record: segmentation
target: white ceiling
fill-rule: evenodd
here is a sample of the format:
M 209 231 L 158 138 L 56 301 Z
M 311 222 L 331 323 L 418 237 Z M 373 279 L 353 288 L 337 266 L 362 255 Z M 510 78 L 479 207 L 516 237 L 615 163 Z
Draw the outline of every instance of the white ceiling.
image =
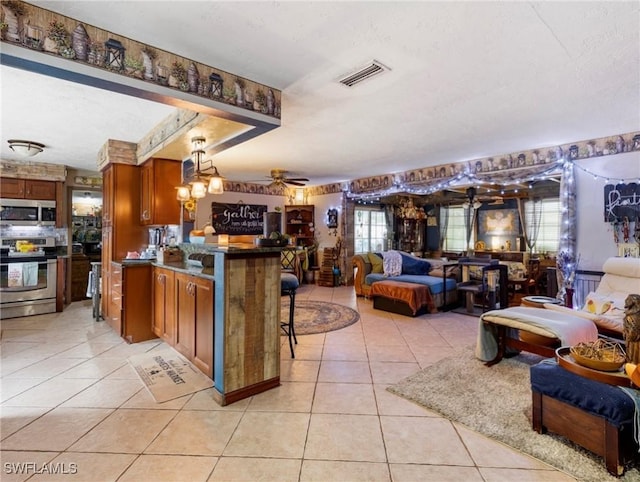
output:
M 308 176 L 314 185 L 560 144 L 640 130 L 640 2 L 275 2 L 39 1 L 38 5 L 85 22 L 282 90 L 282 127 L 216 155 L 213 161 L 224 176 L 232 180 L 262 179 L 273 168 L 285 168 L 295 177 Z M 46 143 L 47 150 L 32 160 L 94 170 L 97 150 L 110 138 L 136 142 L 170 113 L 173 108 L 2 66 L 2 142 L 0 153 L 3 159 L 17 159 L 5 142 L 12 137 Z M 391 67 L 391 71 L 349 90 L 335 80 L 373 59 Z

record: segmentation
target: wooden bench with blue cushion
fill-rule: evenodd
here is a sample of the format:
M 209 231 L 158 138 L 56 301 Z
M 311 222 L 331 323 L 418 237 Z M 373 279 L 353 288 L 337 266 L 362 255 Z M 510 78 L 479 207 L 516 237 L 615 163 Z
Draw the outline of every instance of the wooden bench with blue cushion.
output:
M 559 366 L 555 360 L 548 359 L 530 368 L 532 396 L 532 428 L 539 433 L 552 432 L 562 436 L 598 455 L 604 457 L 607 470 L 616 477 L 624 472 L 624 462 L 637 455 L 638 447 L 634 440 L 635 405 L 633 399 L 619 387 L 592 380 L 570 372 Z

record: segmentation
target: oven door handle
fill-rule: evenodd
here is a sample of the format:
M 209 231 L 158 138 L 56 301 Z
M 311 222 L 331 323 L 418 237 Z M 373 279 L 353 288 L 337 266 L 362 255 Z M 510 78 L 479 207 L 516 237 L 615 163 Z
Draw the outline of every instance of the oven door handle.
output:
M 39 281 L 36 285 L 20 286 L 0 286 L 0 292 L 5 293 L 9 293 L 26 292 L 38 290 L 46 288 L 47 286 L 48 279 L 41 283 L 38 275 L 38 281 Z M 58 261 L 55 259 L 50 259 L 43 261 L 37 261 L 38 265 L 38 270 L 40 270 L 40 264 L 47 264 L 47 270 L 54 269 L 50 265 L 54 264 Z M 0 267 L 7 267 L 11 265 L 16 263 L 16 261 L 12 262 L 0 263 Z M 25 263 L 29 261 L 21 261 L 21 263 Z

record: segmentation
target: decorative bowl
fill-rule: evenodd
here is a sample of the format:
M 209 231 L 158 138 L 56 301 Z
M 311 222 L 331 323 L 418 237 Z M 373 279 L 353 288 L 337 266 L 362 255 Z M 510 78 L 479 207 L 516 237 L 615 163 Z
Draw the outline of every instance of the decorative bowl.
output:
M 581 365 L 595 370 L 612 372 L 617 371 L 626 363 L 626 355 L 623 348 L 620 344 L 599 339 L 595 342 L 587 343 L 580 343 L 570 348 L 570 352 L 575 361 Z

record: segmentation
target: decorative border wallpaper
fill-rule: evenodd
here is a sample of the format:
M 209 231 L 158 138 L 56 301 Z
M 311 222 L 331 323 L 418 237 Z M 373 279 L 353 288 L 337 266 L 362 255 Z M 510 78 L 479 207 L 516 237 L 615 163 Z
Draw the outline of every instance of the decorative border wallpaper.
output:
M 429 194 L 441 190 L 456 181 L 466 179 L 470 181 L 512 182 L 559 172 L 561 168 L 558 159 L 578 160 L 612 155 L 640 150 L 640 132 L 630 133 L 600 138 L 547 148 L 526 150 L 520 152 L 411 170 L 402 172 L 357 179 L 350 182 L 329 184 L 304 188 L 305 196 L 311 195 L 315 196 L 345 192 L 348 198 L 363 198 L 400 193 Z M 295 189 L 283 189 L 248 183 L 235 183 L 225 182 L 225 190 L 231 191 L 286 196 L 292 200 L 295 196 Z
M 347 192 L 349 197 L 356 197 L 360 194 L 369 195 L 389 194 L 399 192 L 412 192 L 426 194 L 442 189 L 443 185 L 449 185 L 454 181 L 466 178 L 472 181 L 492 180 L 511 181 L 524 179 L 528 177 L 556 171 L 560 168 L 557 161 L 563 159 L 573 161 L 634 151 L 640 151 L 640 132 L 631 133 L 576 142 L 572 144 L 529 150 L 497 156 L 434 166 L 397 173 L 357 179 L 344 186 L 342 190 Z
M 74 62 L 80 62 L 102 69 L 136 78 L 142 81 L 154 83 L 254 111 L 277 118 L 281 117 L 281 91 L 195 61 L 80 22 L 76 20 L 19 0 L 8 0 L 1 3 L 2 15 L 1 40 L 27 48 L 62 57 Z

